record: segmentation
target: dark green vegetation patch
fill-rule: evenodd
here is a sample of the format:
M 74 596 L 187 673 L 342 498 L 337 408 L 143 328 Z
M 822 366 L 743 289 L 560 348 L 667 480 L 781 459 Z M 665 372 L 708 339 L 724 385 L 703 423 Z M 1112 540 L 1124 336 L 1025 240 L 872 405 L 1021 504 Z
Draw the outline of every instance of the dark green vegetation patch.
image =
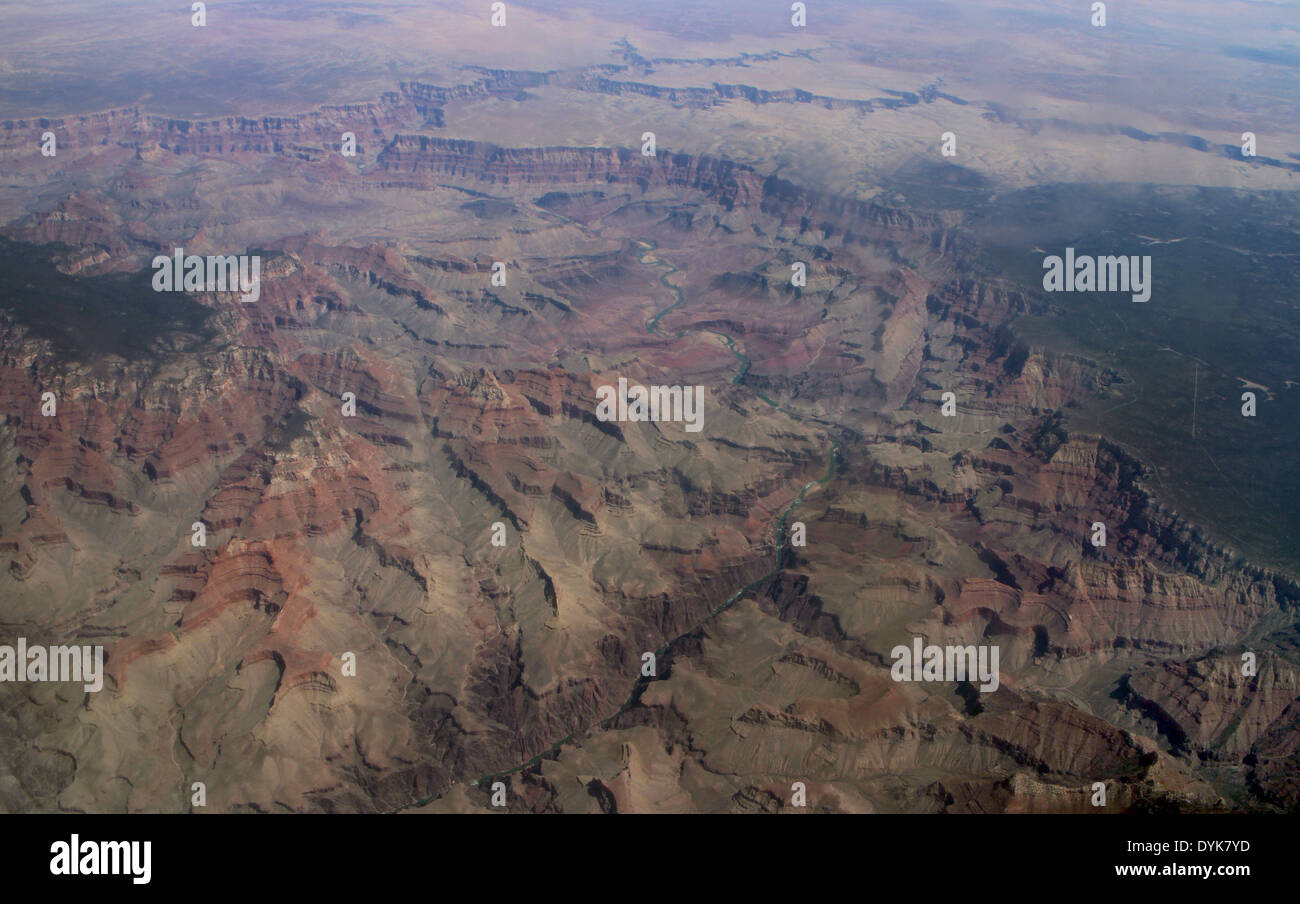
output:
M 84 361 L 112 355 L 135 361 L 192 348 L 216 335 L 208 323 L 212 311 L 180 292 L 155 292 L 151 286 L 152 271 L 147 269 L 128 274 L 87 277 L 71 276 L 58 270 L 53 260 L 71 250 L 57 244 L 33 246 L 0 238 L 0 308 L 26 329 L 32 337 L 51 340 L 56 353 Z
M 1152 468 L 1151 488 L 1187 516 L 1205 525 L 1219 540 L 1263 564 L 1300 570 L 1300 251 L 1300 211 L 1292 194 L 1136 185 L 1054 185 L 996 195 L 972 215 L 983 253 L 982 269 L 1020 284 L 1034 301 L 1034 315 L 1019 318 L 1014 328 L 1037 347 L 1077 352 L 1121 373 L 1126 379 L 1105 398 L 1068 413 L 1070 427 L 1102 434 L 1127 447 Z M 1150 255 L 1153 287 L 1149 302 L 1134 304 L 1129 293 L 1045 293 L 1042 284 L 1044 255 L 1062 255 L 1068 246 L 1081 255 Z M 1243 392 L 1257 395 L 1257 416 L 1242 416 Z

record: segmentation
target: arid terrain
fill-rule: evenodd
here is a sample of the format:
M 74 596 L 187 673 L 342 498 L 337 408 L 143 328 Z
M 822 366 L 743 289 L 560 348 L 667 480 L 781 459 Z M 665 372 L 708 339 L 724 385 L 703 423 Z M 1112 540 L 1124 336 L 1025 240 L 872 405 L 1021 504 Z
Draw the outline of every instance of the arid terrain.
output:
M 789 3 L 507 2 L 507 24 L 494 27 L 489 3 L 209 3 L 203 27 L 178 5 L 71 3 L 0 10 L 0 643 L 103 645 L 104 689 L 67 682 L 0 682 L 0 811 L 190 812 L 197 781 L 209 812 L 1019 812 L 1290 811 L 1300 808 L 1299 368 L 1300 12 L 1284 5 L 1163 0 L 1111 6 L 1105 27 L 1091 25 L 1088 2 L 809 2 L 806 27 L 793 27 Z M 1075 244 L 1099 254 L 1151 255 L 1152 298 L 1043 291 L 1041 259 Z M 214 290 L 155 291 L 153 259 L 195 254 L 259 256 L 257 301 Z M 997 681 L 896 681 L 891 651 L 913 643 L 997 646 Z M 619 382 L 703 388 L 702 424 L 602 419 L 598 395 Z M 1258 394 L 1258 415 L 1242 417 L 1242 391 Z

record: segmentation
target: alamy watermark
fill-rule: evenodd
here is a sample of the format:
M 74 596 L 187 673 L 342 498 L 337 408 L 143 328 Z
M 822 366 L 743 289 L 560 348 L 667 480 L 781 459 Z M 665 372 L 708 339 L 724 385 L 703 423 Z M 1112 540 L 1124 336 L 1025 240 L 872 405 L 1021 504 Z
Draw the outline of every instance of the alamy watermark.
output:
M 261 258 L 256 255 L 186 255 L 183 248 L 176 247 L 172 256 L 157 255 L 150 264 L 155 271 L 152 284 L 154 291 L 203 292 L 241 292 L 241 303 L 254 303 L 260 298 Z
M 624 422 L 669 421 L 684 422 L 686 432 L 700 432 L 703 427 L 703 411 L 705 388 L 701 386 L 653 386 L 629 385 L 627 379 L 619 377 L 618 386 L 602 385 L 596 389 L 597 400 L 596 417 L 601 422 L 615 421 Z
M 51 846 L 50 873 L 57 876 L 131 876 L 133 884 L 141 885 L 149 884 L 151 877 L 151 841 L 81 841 L 79 835 L 72 834 L 69 841 L 56 841 Z
M 999 687 L 999 647 L 995 645 L 940 646 L 923 644 L 923 638 L 915 637 L 912 646 L 898 645 L 891 650 L 890 657 L 896 660 L 891 668 L 891 677 L 896 681 L 958 682 L 962 681 L 981 682 L 978 689 L 982 692 L 993 692 Z
M 1075 256 L 1075 248 L 1066 248 L 1064 258 L 1053 254 L 1044 258 L 1043 267 L 1046 272 L 1043 278 L 1043 289 L 1048 292 L 1130 292 L 1133 302 L 1147 302 L 1151 295 L 1151 256 Z
M 19 637 L 16 646 L 0 645 L 0 681 L 82 682 L 85 692 L 95 693 L 102 689 L 104 650 L 102 646 L 54 646 L 28 645 L 25 637 Z

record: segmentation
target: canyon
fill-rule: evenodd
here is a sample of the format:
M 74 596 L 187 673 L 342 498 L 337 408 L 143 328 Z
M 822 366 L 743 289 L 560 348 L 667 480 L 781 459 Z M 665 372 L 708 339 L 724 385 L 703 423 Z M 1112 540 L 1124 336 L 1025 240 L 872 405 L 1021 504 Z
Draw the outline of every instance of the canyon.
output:
M 729 146 L 698 148 L 672 134 L 697 115 L 779 107 L 870 119 L 950 108 L 975 118 L 991 111 L 971 90 L 926 78 L 852 99 L 843 85 L 779 87 L 771 73 L 810 61 L 798 52 L 666 56 L 623 40 L 614 63 L 467 67 L 440 86 L 414 68 L 368 98 L 275 114 L 174 115 L 140 103 L 0 121 L 0 260 L 0 595 L 4 638 L 104 647 L 103 690 L 53 683 L 0 685 L 0 810 L 182 813 L 203 781 L 208 809 L 223 812 L 461 812 L 494 810 L 491 785 L 503 781 L 511 812 L 777 812 L 791 809 L 791 783 L 804 782 L 810 812 L 1093 812 L 1094 782 L 1107 787 L 1107 812 L 1288 811 L 1300 806 L 1299 582 L 1172 504 L 1162 468 L 1107 432 L 1084 429 L 1074 412 L 1131 401 L 1133 375 L 1093 351 L 1024 328 L 1059 300 L 989 267 L 971 203 L 909 203 L 914 184 L 873 170 L 879 191 Z M 662 136 L 654 157 L 631 126 L 573 141 L 484 139 L 488 121 L 571 96 L 629 105 Z M 259 262 L 258 296 L 247 303 L 208 284 L 154 293 L 151 261 L 177 252 L 208 259 L 241 254 Z M 904 683 L 891 678 L 892 649 L 990 648 L 992 673 Z M 672 419 L 605 416 L 620 386 L 682 391 Z M 685 82 L 692 71 L 755 66 L 754 82 Z M 1289 167 L 1260 165 L 1251 179 L 1292 179 Z M 57 134 L 57 157 L 39 154 L 42 132 Z M 1090 543 L 1092 523 L 1107 525 L 1107 545 Z M 343 132 L 356 135 L 356 157 L 341 154 Z

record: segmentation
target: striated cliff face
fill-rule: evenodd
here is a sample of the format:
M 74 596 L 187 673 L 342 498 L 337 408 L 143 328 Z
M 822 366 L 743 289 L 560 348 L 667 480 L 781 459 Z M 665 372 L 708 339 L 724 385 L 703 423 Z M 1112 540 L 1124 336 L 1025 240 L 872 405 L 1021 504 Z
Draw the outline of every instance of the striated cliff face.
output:
M 135 107 L 73 117 L 0 121 L 0 155 L 28 154 L 40 144 L 40 135 L 47 130 L 55 133 L 61 151 L 89 151 L 108 145 L 126 147 L 141 153 L 154 148 L 178 155 L 194 154 L 211 155 L 246 153 L 289 155 L 305 160 L 319 160 L 324 148 L 338 149 L 342 131 L 355 132 L 359 147 L 374 135 L 386 133 L 411 120 L 416 110 L 409 100 L 393 91 L 376 103 L 328 106 L 309 113 L 288 116 L 232 117 L 210 120 L 190 120 L 150 115 Z
M 1300 695 L 1296 668 L 1286 660 L 1267 653 L 1257 662 L 1255 675 L 1243 675 L 1241 657 L 1218 655 L 1190 661 L 1169 662 L 1130 676 L 1124 686 L 1127 704 L 1160 724 L 1160 730 L 1174 746 L 1214 759 L 1237 759 L 1250 753 L 1256 744 L 1294 719 L 1295 702 Z
M 1112 808 L 1294 807 L 1296 581 L 1245 563 L 1161 504 L 1141 463 L 1104 438 L 1070 433 L 1058 413 L 1123 378 L 1093 361 L 1021 340 L 1013 326 L 1033 300 L 963 273 L 959 220 L 823 194 L 727 159 L 610 148 L 512 148 L 412 133 L 457 99 L 534 89 L 566 74 L 486 72 L 455 91 L 411 83 L 376 102 L 285 117 L 186 122 L 130 111 L 0 128 L 0 150 L 38 200 L 8 214 L 3 236 L 88 293 L 141 270 L 160 249 L 262 255 L 261 298 L 248 306 L 203 291 L 182 298 L 204 311 L 206 332 L 167 325 L 141 339 L 148 353 L 125 357 L 83 335 L 69 350 L 39 331 L 46 298 L 6 310 L 0 328 L 0 587 L 9 634 L 106 645 L 109 679 L 99 695 L 6 684 L 1 728 L 23 742 L 5 750 L 7 808 L 89 810 L 184 809 L 190 781 L 206 780 L 216 810 L 374 810 L 483 807 L 478 780 L 542 758 L 509 780 L 517 809 L 764 810 L 783 808 L 795 779 L 828 811 L 1091 811 L 1092 783 L 1106 782 Z M 890 649 L 919 635 L 934 643 L 1000 645 L 1000 689 L 980 695 L 967 683 L 903 684 L 890 680 Z M 705 386 L 704 430 L 596 418 L 597 389 L 623 377 L 647 385 Z M 170 301 L 128 289 L 108 314 L 162 320 Z M 57 168 L 31 162 L 33 134 L 64 129 Z M 331 150 L 345 128 L 365 147 L 355 171 Z M 793 521 L 807 526 L 807 547 L 789 546 Z M 1107 546 L 1089 544 L 1092 522 L 1108 525 Z M 641 680 L 645 652 L 657 653 L 654 680 Z M 74 161 L 94 185 L 64 183 Z M 1240 674 L 1243 652 L 1257 654 L 1258 674 Z M 943 392 L 957 397 L 954 417 L 939 413 Z M 507 262 L 508 281 L 492 282 L 492 262 Z M 41 413 L 45 391 L 57 396 L 57 415 Z
M 890 91 L 888 96 L 865 98 L 834 97 L 796 88 L 769 90 L 745 84 L 713 82 L 700 86 L 676 87 L 625 78 L 635 66 L 647 71 L 651 61 L 633 57 L 634 66 L 598 65 L 544 72 L 467 67 L 482 74 L 480 79 L 448 87 L 418 82 L 402 82 L 400 90 L 441 126 L 442 108 L 449 103 L 493 97 L 526 99 L 530 89 L 552 86 L 572 91 L 620 97 L 631 96 L 666 102 L 679 108 L 704 109 L 730 102 L 743 102 L 755 105 L 780 104 L 810 104 L 828 110 L 846 110 L 861 114 L 882 110 L 893 110 L 941 100 L 960 105 L 968 103 L 960 98 L 938 91 L 938 85 L 926 85 L 916 91 Z M 705 58 L 689 62 L 707 67 L 740 60 L 724 61 Z M 772 55 L 754 55 L 754 60 L 773 59 Z M 655 61 L 661 63 L 688 62 L 668 59 Z
M 701 193 L 726 209 L 754 204 L 762 197 L 762 179 L 752 169 L 724 160 L 669 153 L 649 158 L 627 149 L 569 148 L 510 149 L 482 143 L 418 136 L 398 135 L 379 153 L 378 166 L 386 172 L 451 176 L 493 183 L 551 184 L 602 183 L 637 186 L 642 190 L 669 188 Z

